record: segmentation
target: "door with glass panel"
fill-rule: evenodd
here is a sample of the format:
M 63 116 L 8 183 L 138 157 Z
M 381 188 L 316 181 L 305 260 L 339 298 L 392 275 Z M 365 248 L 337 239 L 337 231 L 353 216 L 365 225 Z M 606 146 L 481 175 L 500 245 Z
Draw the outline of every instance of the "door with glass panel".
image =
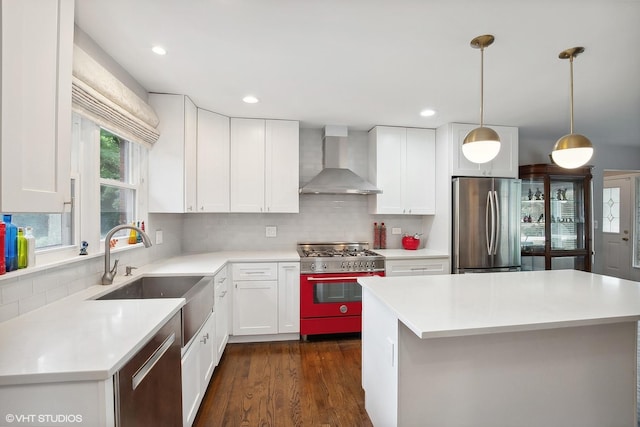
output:
M 604 260 L 603 265 L 603 274 L 626 279 L 631 279 L 630 269 L 632 261 L 631 226 L 630 218 L 631 206 L 630 177 L 605 177 L 603 187 L 602 231 Z

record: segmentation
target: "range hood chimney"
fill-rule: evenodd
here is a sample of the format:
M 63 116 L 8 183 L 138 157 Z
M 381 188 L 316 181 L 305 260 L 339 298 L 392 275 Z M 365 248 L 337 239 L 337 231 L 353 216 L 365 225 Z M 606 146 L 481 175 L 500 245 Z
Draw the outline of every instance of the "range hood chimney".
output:
M 365 195 L 382 193 L 382 191 L 366 180 L 356 174 L 348 168 L 348 132 L 346 126 L 337 126 L 325 126 L 324 130 L 323 145 L 323 163 L 324 169 L 309 182 L 298 191 L 302 194 L 360 194 Z

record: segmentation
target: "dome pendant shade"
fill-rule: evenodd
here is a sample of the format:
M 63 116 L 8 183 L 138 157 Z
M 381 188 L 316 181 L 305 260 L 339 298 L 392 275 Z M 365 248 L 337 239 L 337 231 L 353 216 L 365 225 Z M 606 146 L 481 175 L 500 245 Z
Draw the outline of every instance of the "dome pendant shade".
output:
M 587 137 L 573 132 L 574 123 L 573 88 L 573 61 L 576 56 L 584 52 L 584 47 L 575 47 L 562 51 L 559 55 L 559 59 L 569 59 L 570 63 L 570 134 L 564 136 L 558 140 L 554 146 L 551 156 L 554 162 L 561 167 L 568 169 L 573 169 L 584 165 L 591 159 L 594 150 L 591 142 Z
M 485 127 L 480 127 L 474 129 L 468 133 L 464 139 L 462 147 L 463 155 L 469 160 L 475 163 L 486 163 L 494 159 L 500 151 L 500 140 L 498 135 L 493 129 Z
M 484 49 L 489 46 L 494 42 L 494 36 L 490 35 L 481 35 L 473 39 L 470 44 L 472 48 L 480 49 L 481 53 L 480 100 L 480 127 L 474 129 L 467 134 L 463 141 L 462 150 L 464 156 L 471 162 L 480 164 L 489 162 L 496 157 L 500 149 L 500 140 L 498 134 L 492 129 L 484 127 L 484 117 L 483 113 L 484 99 L 483 77 L 484 71 Z
M 573 133 L 564 136 L 557 141 L 552 152 L 552 158 L 555 163 L 560 166 L 567 169 L 573 169 L 585 165 L 591 158 L 594 150 L 590 140 L 582 135 Z

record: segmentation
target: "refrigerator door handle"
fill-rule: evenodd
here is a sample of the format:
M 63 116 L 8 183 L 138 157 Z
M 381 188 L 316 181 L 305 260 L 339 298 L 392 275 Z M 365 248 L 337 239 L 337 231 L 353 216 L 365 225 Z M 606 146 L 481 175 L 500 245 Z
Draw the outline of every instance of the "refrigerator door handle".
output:
M 491 255 L 491 250 L 493 243 L 493 229 L 489 226 L 491 217 L 491 225 L 493 225 L 493 211 L 492 206 L 493 204 L 491 195 L 491 191 L 488 191 L 487 195 L 487 199 L 485 217 L 485 233 L 487 249 L 488 254 Z
M 493 255 L 497 255 L 497 248 L 499 240 L 498 235 L 500 228 L 500 212 L 498 196 L 497 191 L 493 191 L 494 201 L 494 219 L 495 217 L 493 234 L 494 238 L 493 251 L 492 250 Z

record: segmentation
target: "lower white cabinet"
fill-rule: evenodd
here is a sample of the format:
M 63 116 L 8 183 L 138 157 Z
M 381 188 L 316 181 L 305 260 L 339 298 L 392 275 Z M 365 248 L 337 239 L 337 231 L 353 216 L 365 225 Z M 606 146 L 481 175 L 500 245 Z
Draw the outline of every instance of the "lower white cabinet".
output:
M 290 262 L 288 263 L 279 263 L 278 272 L 278 333 L 299 333 L 300 329 L 300 262 Z
M 203 326 L 187 348 L 182 358 L 182 388 L 183 426 L 191 426 L 196 416 L 199 407 L 207 388 L 217 362 L 215 341 L 216 331 L 215 325 L 216 317 L 214 312 L 212 312 Z
M 281 263 L 237 263 L 232 265 L 233 289 L 233 324 L 232 328 L 234 336 L 251 335 L 263 335 L 283 333 L 299 333 L 299 262 L 283 262 Z
M 408 276 L 425 275 L 450 274 L 449 257 L 444 257 L 440 258 L 424 258 L 393 260 L 385 260 L 385 276 Z
M 216 362 L 218 364 L 228 341 L 229 335 L 230 298 L 227 268 L 225 267 L 214 276 L 215 320 L 216 326 L 215 330 Z

